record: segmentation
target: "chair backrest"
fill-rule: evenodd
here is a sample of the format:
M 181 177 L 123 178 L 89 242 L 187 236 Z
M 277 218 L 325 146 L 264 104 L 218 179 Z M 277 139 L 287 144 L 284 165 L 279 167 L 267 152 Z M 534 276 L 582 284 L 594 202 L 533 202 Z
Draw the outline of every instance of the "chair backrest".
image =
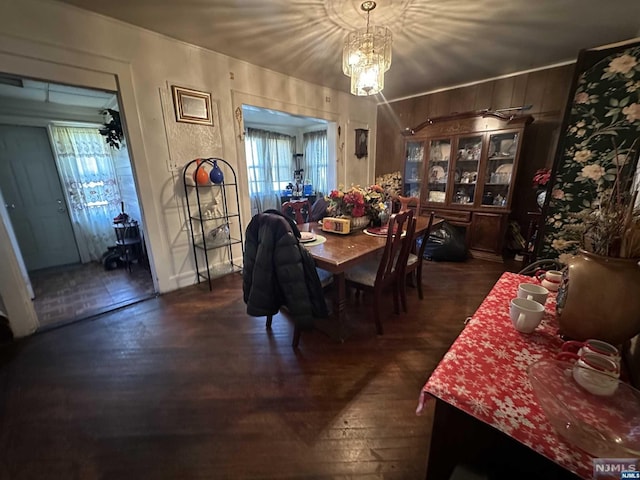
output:
M 413 214 L 412 210 L 391 215 L 388 226 L 387 237 L 385 247 L 377 273 L 376 280 L 376 284 L 392 279 L 401 270 L 395 267 L 406 264 L 409 250 L 409 242 L 413 236 L 413 232 L 408 231 L 412 228 Z M 407 231 L 406 236 L 401 235 L 406 227 Z M 415 222 L 413 228 L 415 232 Z
M 404 197 L 400 195 L 397 197 L 400 202 L 400 212 L 404 212 L 405 211 L 410 210 L 410 206 L 418 206 L 419 204 L 419 198 L 414 196 L 410 197 Z
M 294 219 L 297 224 L 301 224 L 309 222 L 310 210 L 310 204 L 307 198 L 302 200 L 296 200 L 288 201 L 282 204 L 282 213 L 288 217 Z
M 420 246 L 415 253 L 418 257 L 418 262 L 421 262 L 423 258 L 426 245 L 428 241 L 429 235 L 433 225 L 433 221 L 436 213 L 432 211 L 430 214 L 429 221 L 427 227 L 422 235 L 422 240 Z M 415 249 L 415 243 L 416 245 L 415 239 L 412 243 L 412 245 Z
M 327 208 L 329 204 L 326 200 L 324 196 L 319 196 L 316 200 L 311 207 L 309 221 L 313 222 L 314 221 L 318 221 L 322 219 L 327 216 Z

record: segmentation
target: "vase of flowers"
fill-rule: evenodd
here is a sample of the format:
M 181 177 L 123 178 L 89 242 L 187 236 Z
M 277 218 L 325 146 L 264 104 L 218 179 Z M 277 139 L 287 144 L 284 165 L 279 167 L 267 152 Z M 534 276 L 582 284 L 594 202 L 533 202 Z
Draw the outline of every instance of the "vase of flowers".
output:
M 386 206 L 387 196 L 383 188 L 378 185 L 372 185 L 366 188 L 358 186 L 353 186 L 346 190 L 341 186 L 339 189 L 331 191 L 328 197 L 329 204 L 327 210 L 329 216 L 350 218 L 351 230 L 365 228 L 373 222 L 378 222 L 380 219 L 380 215 L 386 211 Z
M 595 199 L 586 209 L 573 215 L 573 222 L 566 227 L 570 235 L 563 240 L 579 247 L 578 253 L 562 258 L 567 265 L 558 295 L 557 304 L 558 319 L 561 333 L 578 340 L 596 338 L 619 345 L 640 332 L 640 297 L 634 293 L 640 291 L 640 211 L 634 208 L 637 192 L 631 193 L 631 185 L 637 162 L 636 140 L 622 155 L 614 141 L 613 146 L 612 165 L 607 169 L 601 166 L 603 175 L 595 183 L 596 192 Z
M 548 168 L 543 168 L 536 171 L 533 178 L 533 188 L 537 190 L 536 197 L 536 202 L 540 210 L 542 210 L 546 199 L 547 191 L 549 183 L 551 176 L 551 170 Z

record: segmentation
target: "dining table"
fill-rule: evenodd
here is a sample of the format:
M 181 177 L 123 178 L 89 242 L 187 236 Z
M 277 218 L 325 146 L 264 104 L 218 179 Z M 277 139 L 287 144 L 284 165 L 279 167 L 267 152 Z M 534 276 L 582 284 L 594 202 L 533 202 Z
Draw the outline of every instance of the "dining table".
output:
M 323 241 L 310 243 L 305 245 L 316 262 L 316 266 L 333 274 L 333 281 L 335 288 L 333 295 L 333 314 L 338 322 L 338 336 L 340 341 L 344 341 L 346 332 L 346 290 L 345 271 L 375 256 L 383 251 L 386 243 L 386 236 L 366 234 L 365 229 L 353 231 L 348 234 L 323 231 L 321 222 L 312 222 L 299 225 L 299 231 L 304 232 L 313 232 L 317 237 L 322 237 Z M 428 228 L 430 217 L 416 216 L 416 238 Z M 441 223 L 443 219 L 434 219 L 432 228 Z

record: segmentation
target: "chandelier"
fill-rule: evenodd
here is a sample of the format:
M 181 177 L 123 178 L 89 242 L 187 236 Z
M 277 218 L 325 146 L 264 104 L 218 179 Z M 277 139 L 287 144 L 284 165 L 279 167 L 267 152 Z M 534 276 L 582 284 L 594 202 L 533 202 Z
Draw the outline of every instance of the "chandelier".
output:
M 369 20 L 370 12 L 377 6 L 375 1 L 364 1 L 360 8 L 367 13 L 367 24 L 365 28 L 351 32 L 346 39 L 343 49 L 343 70 L 344 74 L 351 77 L 351 93 L 360 96 L 372 95 L 381 92 L 384 87 L 384 73 L 389 69 L 391 62 L 391 50 L 392 38 L 391 32 L 387 27 L 370 26 Z

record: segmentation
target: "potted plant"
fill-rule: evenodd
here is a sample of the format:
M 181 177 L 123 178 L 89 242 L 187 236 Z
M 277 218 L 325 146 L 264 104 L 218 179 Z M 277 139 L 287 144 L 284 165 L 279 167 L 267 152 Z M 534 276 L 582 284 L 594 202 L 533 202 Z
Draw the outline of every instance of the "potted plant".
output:
M 104 124 L 103 128 L 99 129 L 100 134 L 104 136 L 107 143 L 111 148 L 119 149 L 124 139 L 124 134 L 120 118 L 120 115 L 118 111 L 112 109 L 108 109 L 102 112 L 104 115 L 108 117 L 108 121 Z
M 551 170 L 548 168 L 543 168 L 536 171 L 533 178 L 533 188 L 537 190 L 536 197 L 536 203 L 541 211 L 545 202 L 547 191 L 548 186 L 551 178 Z

